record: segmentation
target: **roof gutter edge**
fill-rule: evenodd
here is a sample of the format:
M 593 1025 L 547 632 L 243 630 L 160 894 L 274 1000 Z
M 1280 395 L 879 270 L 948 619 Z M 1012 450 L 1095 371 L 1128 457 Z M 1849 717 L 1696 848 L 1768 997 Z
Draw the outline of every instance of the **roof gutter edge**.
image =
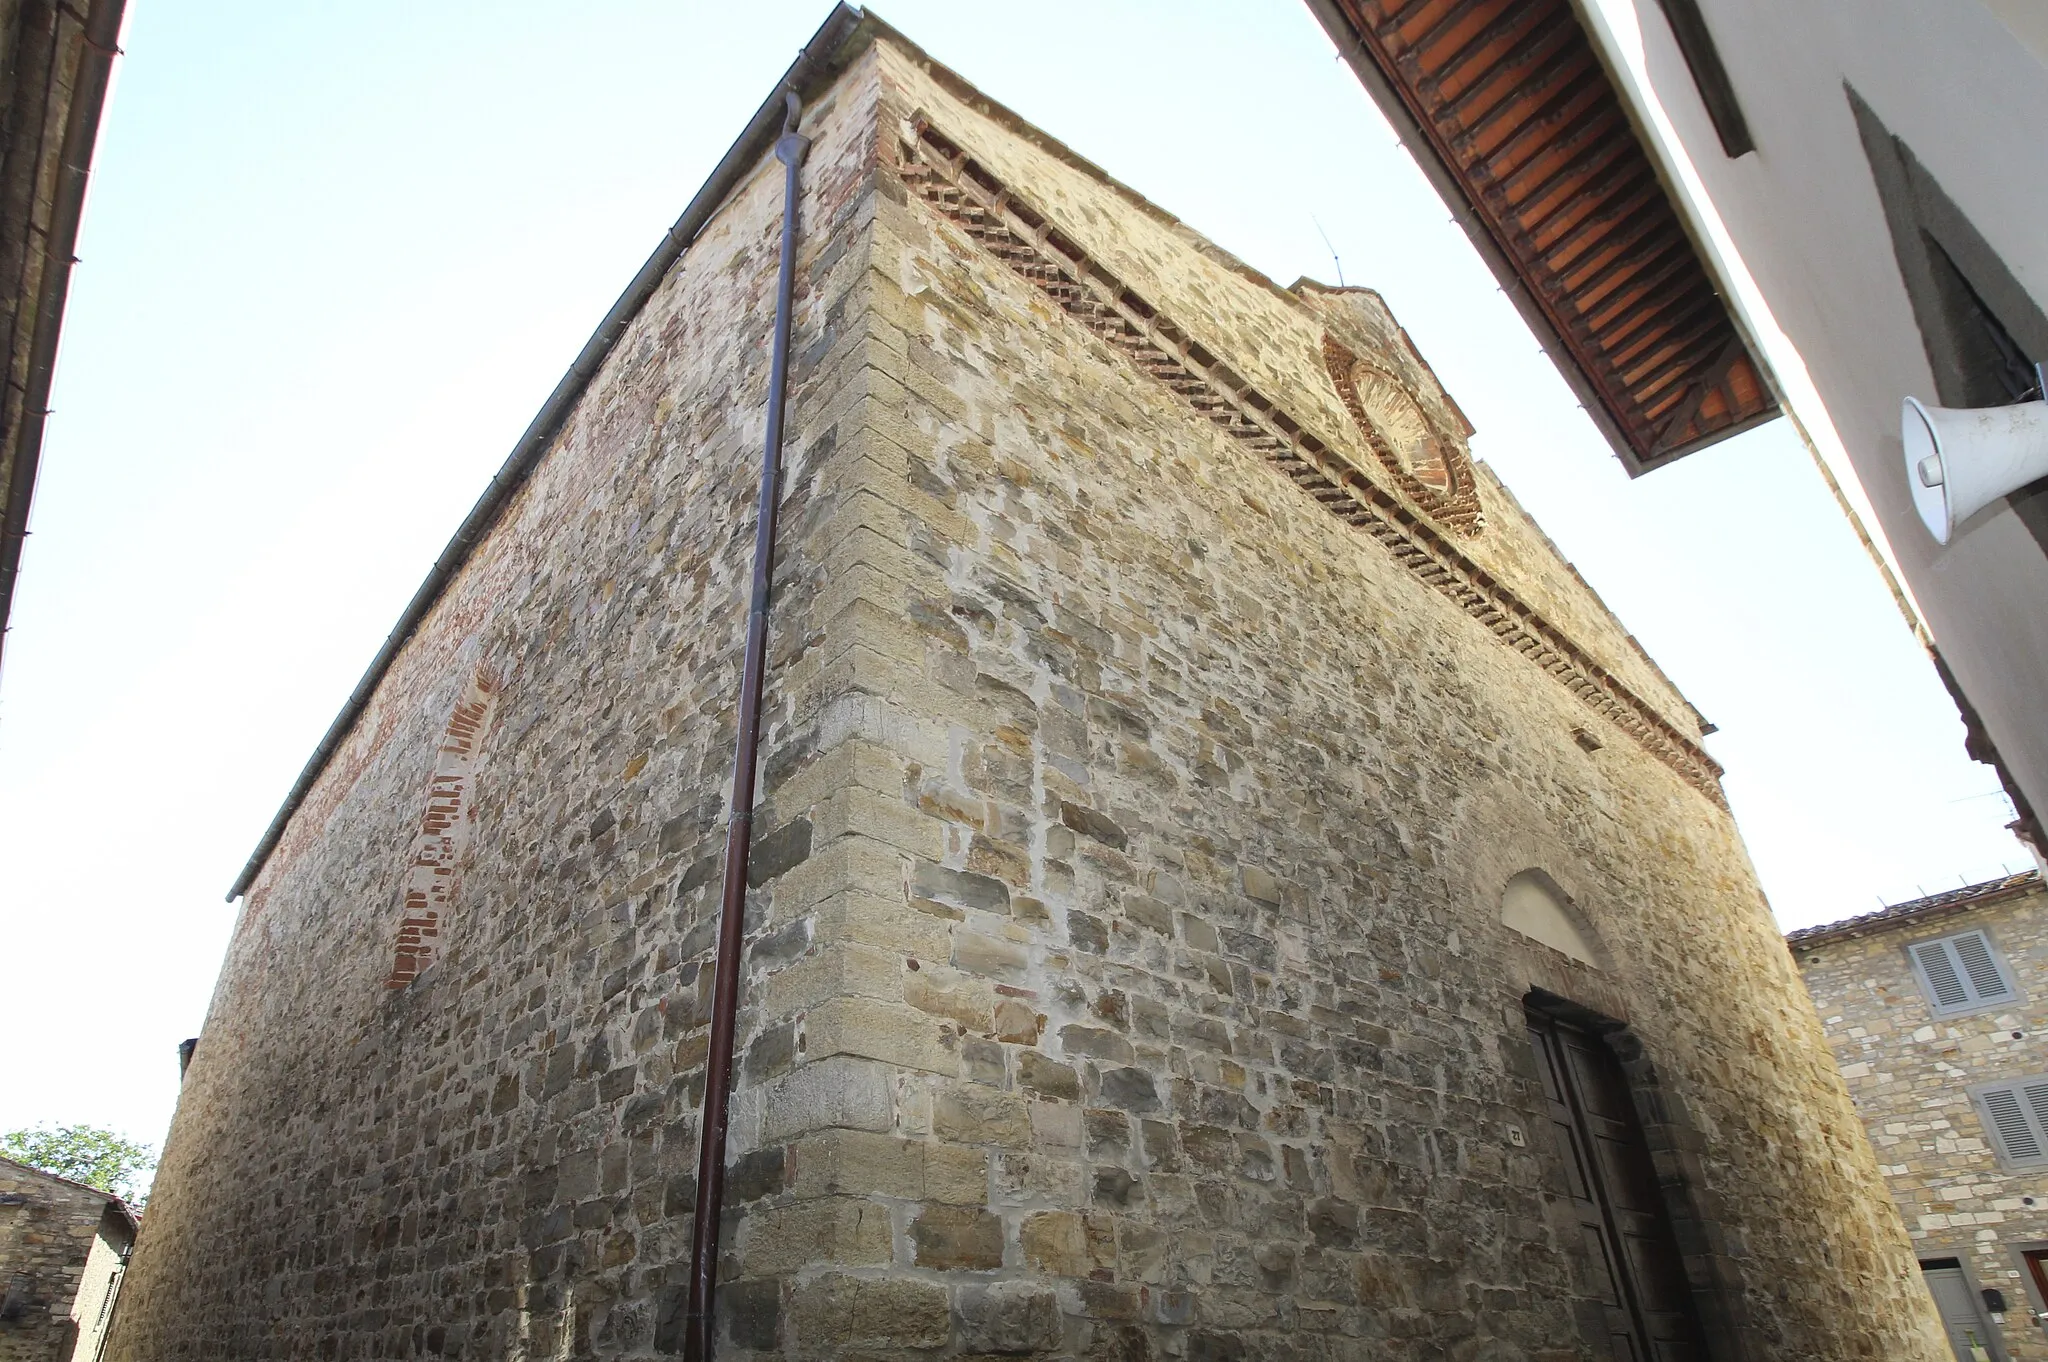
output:
M 31 336 L 18 446 L 0 534 L 0 651 L 4 651 L 5 635 L 26 538 L 30 506 L 39 469 L 55 367 L 80 225 L 124 16 L 125 0 L 94 0 L 84 17 L 69 9 L 62 11 L 80 20 L 83 44 L 62 131 L 50 229 L 44 240 L 45 263 L 37 292 L 36 313 Z
M 822 24 L 594 332 L 439 557 L 310 758 L 225 898 L 229 903 L 245 894 L 282 838 L 287 826 L 364 711 L 401 651 L 543 457 L 626 330 L 727 197 L 772 148 L 781 131 L 785 90 L 801 89 L 824 71 L 866 17 L 859 8 L 840 2 Z

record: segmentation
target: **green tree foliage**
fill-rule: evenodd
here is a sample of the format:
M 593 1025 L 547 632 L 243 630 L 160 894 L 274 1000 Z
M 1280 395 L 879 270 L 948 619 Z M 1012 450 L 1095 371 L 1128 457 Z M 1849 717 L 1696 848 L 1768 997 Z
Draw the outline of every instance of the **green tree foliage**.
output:
M 48 1126 L 0 1133 L 0 1156 L 117 1195 L 133 1207 L 140 1208 L 146 1200 L 157 1159 L 155 1148 L 129 1140 L 117 1132 L 83 1124 L 67 1126 Z

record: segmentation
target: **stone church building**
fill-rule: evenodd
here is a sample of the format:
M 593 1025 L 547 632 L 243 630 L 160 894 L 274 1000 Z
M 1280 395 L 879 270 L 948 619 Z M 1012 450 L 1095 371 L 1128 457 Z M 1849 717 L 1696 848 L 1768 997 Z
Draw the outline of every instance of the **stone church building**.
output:
M 840 9 L 791 71 L 803 136 L 786 429 L 713 1316 L 719 1358 L 1852 1359 L 1933 1362 L 1947 1352 L 1901 1225 L 1741 845 L 1694 712 L 1480 463 L 1459 410 L 1374 293 L 1268 281 L 980 94 L 872 17 Z M 596 337 L 460 534 L 315 758 L 241 883 L 242 913 L 180 1102 L 107 1356 L 112 1359 L 652 1358 L 685 1351 L 720 902 L 783 228 L 780 89 Z

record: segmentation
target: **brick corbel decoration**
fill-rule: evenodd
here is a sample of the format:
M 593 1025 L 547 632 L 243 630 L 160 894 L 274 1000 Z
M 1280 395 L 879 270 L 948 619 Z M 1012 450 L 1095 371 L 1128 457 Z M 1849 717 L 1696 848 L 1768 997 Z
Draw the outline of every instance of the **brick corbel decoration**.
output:
M 896 154 L 900 175 L 916 195 L 1138 367 L 1266 461 L 1332 515 L 1373 538 L 1404 568 L 1451 600 L 1501 642 L 1524 656 L 1720 807 L 1727 808 L 1717 762 L 1502 583 L 1496 581 L 1435 528 L 1239 376 L 1074 243 L 994 175 L 918 114 L 909 119 Z

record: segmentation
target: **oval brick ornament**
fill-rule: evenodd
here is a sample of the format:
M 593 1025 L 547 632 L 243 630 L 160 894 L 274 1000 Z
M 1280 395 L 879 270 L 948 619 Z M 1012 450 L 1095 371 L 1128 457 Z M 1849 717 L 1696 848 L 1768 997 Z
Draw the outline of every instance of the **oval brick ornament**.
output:
M 1323 357 L 1334 386 L 1368 446 L 1405 495 L 1430 518 L 1469 538 L 1484 529 L 1483 513 L 1476 493 L 1476 478 L 1463 443 L 1431 417 L 1403 379 L 1373 360 L 1361 358 L 1327 333 L 1322 340 Z

